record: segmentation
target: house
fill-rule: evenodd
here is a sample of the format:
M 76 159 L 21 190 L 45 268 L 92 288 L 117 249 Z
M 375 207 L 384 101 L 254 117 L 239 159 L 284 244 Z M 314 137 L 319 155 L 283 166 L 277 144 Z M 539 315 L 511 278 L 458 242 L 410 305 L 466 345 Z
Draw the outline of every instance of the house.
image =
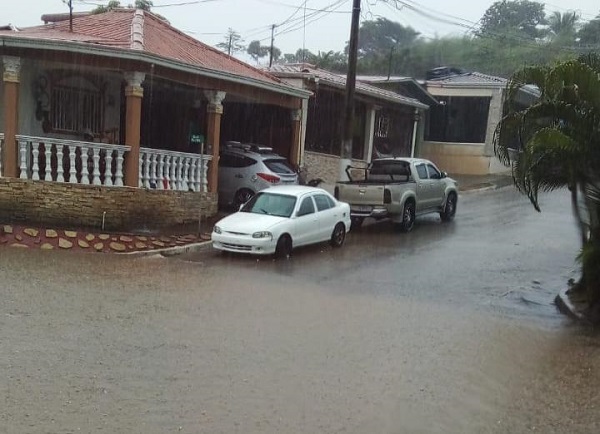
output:
M 268 73 L 248 65 L 204 44 L 176 29 L 157 15 L 139 9 L 125 8 L 98 14 L 82 13 L 73 16 L 71 30 L 68 14 L 43 15 L 44 25 L 20 29 L 8 26 L 0 28 L 0 54 L 3 70 L 0 95 L 0 219 L 80 226 L 105 226 L 110 229 L 172 225 L 197 220 L 200 216 L 216 213 L 219 146 L 227 140 L 256 141 L 271 146 L 295 163 L 299 162 L 302 109 L 310 93 L 287 84 Z
M 301 130 L 303 148 L 301 164 L 307 172 L 307 178 L 320 178 L 329 183 L 333 183 L 340 179 L 341 124 L 344 114 L 344 107 L 346 80 L 345 76 L 330 72 L 305 63 L 275 65 L 269 68 L 269 72 L 290 84 L 313 93 L 308 100 L 304 100 L 304 106 Z M 405 96 L 358 81 L 356 81 L 355 92 L 355 114 L 352 161 L 354 166 L 363 167 L 375 157 L 391 155 L 398 156 L 409 156 L 414 154 L 420 137 L 421 119 L 429 106 L 414 98 Z
M 505 172 L 511 170 L 500 162 L 494 153 L 493 144 L 494 132 L 502 117 L 505 91 L 508 81 L 506 79 L 476 72 L 466 72 L 450 68 L 437 68 L 430 73 L 425 83 L 428 92 L 436 97 L 440 104 L 433 106 L 430 111 L 420 155 L 433 161 L 450 173 L 481 175 Z M 533 104 L 538 95 L 537 89 L 526 85 L 519 93 L 520 102 L 525 105 Z

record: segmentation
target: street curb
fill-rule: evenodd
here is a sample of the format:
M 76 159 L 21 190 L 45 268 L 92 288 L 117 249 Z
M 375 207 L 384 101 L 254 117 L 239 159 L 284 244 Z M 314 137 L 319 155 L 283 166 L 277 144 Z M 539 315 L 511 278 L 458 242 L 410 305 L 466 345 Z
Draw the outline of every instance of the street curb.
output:
M 565 315 L 574 320 L 582 322 L 589 324 L 588 319 L 582 313 L 578 311 L 574 305 L 570 300 L 567 293 L 569 289 L 562 289 L 557 295 L 554 300 L 554 302 L 560 312 Z
M 186 253 L 196 252 L 201 251 L 207 249 L 212 245 L 212 241 L 206 241 L 202 242 L 194 243 L 188 245 L 178 246 L 160 249 L 122 253 L 118 253 L 119 255 L 131 257 L 135 258 L 153 256 L 159 255 L 165 257 L 180 255 Z

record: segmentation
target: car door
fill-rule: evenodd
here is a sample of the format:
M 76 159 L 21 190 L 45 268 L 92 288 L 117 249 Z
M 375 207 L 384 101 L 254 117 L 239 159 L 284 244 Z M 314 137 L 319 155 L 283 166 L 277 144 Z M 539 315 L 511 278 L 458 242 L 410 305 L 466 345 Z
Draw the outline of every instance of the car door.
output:
M 432 164 L 428 162 L 427 167 L 428 173 L 431 184 L 430 190 L 431 194 L 431 203 L 430 207 L 441 207 L 444 199 L 445 191 L 445 184 L 442 179 L 441 172 Z
M 326 194 L 315 194 L 314 198 L 317 209 L 317 213 L 319 222 L 318 239 L 320 241 L 328 240 L 331 236 L 336 222 L 335 210 L 333 202 L 328 197 Z
M 318 241 L 318 235 L 319 221 L 312 195 L 305 195 L 299 200 L 300 204 L 294 218 L 294 232 L 293 236 L 294 240 L 294 245 L 304 245 L 314 243 Z
M 431 207 L 431 182 L 432 182 L 429 178 L 427 168 L 425 163 L 417 163 L 415 166 L 418 178 L 420 178 L 416 180 L 417 184 L 417 198 L 416 209 L 417 213 L 425 211 Z

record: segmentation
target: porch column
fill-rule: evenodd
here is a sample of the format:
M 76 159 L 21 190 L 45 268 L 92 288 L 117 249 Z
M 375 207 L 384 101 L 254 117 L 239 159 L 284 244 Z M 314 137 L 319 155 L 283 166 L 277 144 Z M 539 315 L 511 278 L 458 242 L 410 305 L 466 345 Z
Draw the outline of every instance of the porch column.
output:
M 124 175 L 125 185 L 131 187 L 139 187 L 140 149 L 141 116 L 143 93 L 142 83 L 146 75 L 141 72 L 126 72 L 124 75 L 127 82 L 125 90 L 126 104 L 125 139 L 125 144 L 131 147 L 130 151 L 125 154 L 124 169 Z
M 302 113 L 302 109 L 292 109 L 290 115 L 291 113 L 292 127 L 292 143 L 290 149 L 290 162 L 294 167 L 299 166 L 300 160 L 300 146 Z
M 503 105 L 503 90 L 501 89 L 494 90 L 490 102 L 487 123 L 484 151 L 483 155 L 489 157 L 494 156 L 493 139 L 496 128 L 502 117 Z
M 364 157 L 367 162 L 370 162 L 372 158 L 374 135 L 375 130 L 374 129 L 375 125 L 376 111 L 380 108 L 377 106 L 370 106 L 368 108 L 365 125 L 365 145 L 364 147 L 365 153 Z
M 413 121 L 414 119 L 413 126 L 411 145 L 411 151 L 410 155 L 411 159 L 416 157 L 416 153 L 418 153 L 417 144 L 417 136 L 420 118 L 420 114 L 418 109 L 416 108 L 415 107 Z
M 208 90 L 203 92 L 208 99 L 207 112 L 208 123 L 207 130 L 207 145 L 212 151 L 212 159 L 210 165 L 208 176 L 208 188 L 210 192 L 218 192 L 218 167 L 219 159 L 220 139 L 221 117 L 223 113 L 223 107 L 222 102 L 226 95 L 224 91 Z
M 18 127 L 19 95 L 20 69 L 20 58 L 11 56 L 3 56 L 3 65 L 4 69 L 3 74 L 4 96 L 4 145 L 0 157 L 2 160 L 2 171 L 1 176 L 17 178 L 19 176 L 18 169 L 18 148 L 16 138 Z

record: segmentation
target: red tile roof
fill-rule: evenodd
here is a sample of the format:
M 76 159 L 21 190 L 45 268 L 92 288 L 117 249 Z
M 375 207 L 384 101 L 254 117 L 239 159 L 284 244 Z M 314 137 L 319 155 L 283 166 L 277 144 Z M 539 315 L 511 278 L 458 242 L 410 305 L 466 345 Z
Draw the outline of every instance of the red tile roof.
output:
M 73 32 L 69 32 L 69 19 L 38 26 L 19 29 L 20 31 L 0 30 L 0 36 L 7 35 L 24 38 L 65 41 L 70 41 L 131 50 L 137 50 L 194 66 L 227 73 L 285 87 L 282 81 L 268 73 L 238 60 L 183 33 L 152 13 L 130 8 L 112 10 L 104 13 L 73 17 Z

